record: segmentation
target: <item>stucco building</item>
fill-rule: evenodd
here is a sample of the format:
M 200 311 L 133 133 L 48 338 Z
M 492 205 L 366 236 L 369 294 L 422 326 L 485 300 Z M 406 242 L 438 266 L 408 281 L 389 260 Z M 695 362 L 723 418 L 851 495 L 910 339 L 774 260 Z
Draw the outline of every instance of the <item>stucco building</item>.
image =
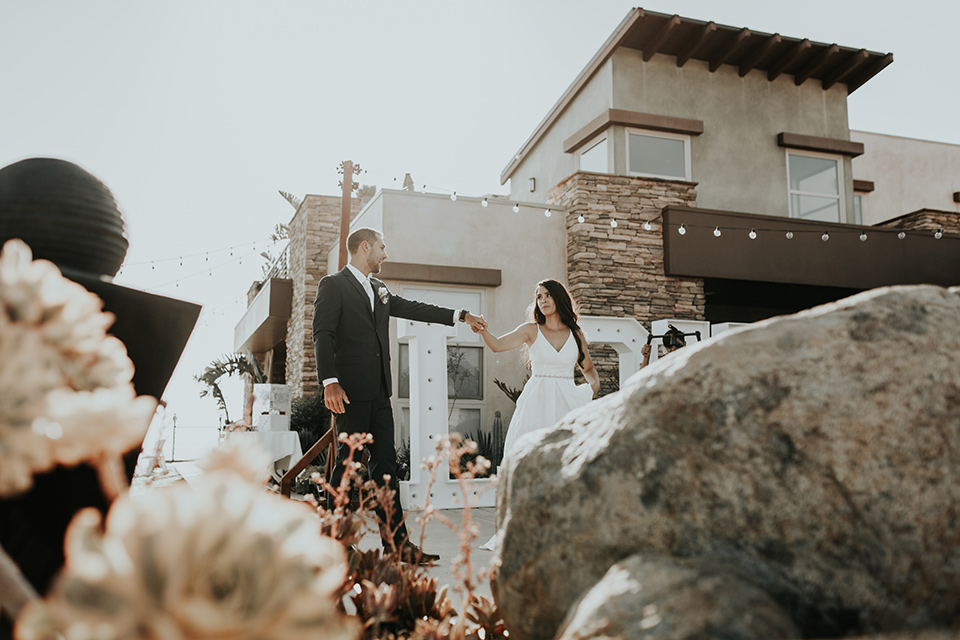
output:
M 395 293 L 484 314 L 498 334 L 523 323 L 537 281 L 550 276 L 566 282 L 588 316 L 633 318 L 649 330 L 654 320 L 671 319 L 710 324 L 749 322 L 806 308 L 876 286 L 910 283 L 960 284 L 960 147 L 849 130 L 846 97 L 892 62 L 893 55 L 635 9 L 628 15 L 501 172 L 502 183 L 511 185 L 509 196 L 463 197 L 382 189 L 362 208 L 355 206 L 352 225 L 382 228 L 390 257 L 381 276 Z M 318 278 L 336 268 L 339 198 L 307 196 L 292 220 L 289 269 L 260 287 L 237 331 L 237 347 L 249 346 L 264 360 L 272 358 L 274 380 L 293 384 L 295 394 L 311 394 L 317 387 L 310 332 L 313 299 Z M 461 379 L 450 377 L 450 429 L 490 434 L 497 414 L 506 425 L 514 406 L 493 380 L 518 388 L 525 374 L 518 353 L 492 354 L 463 326 L 448 340 L 448 355 L 460 364 Z M 404 344 L 393 341 L 397 422 L 406 437 L 409 382 Z M 598 343 L 590 346 L 603 369 L 605 389 L 615 388 L 618 374 L 615 353 Z

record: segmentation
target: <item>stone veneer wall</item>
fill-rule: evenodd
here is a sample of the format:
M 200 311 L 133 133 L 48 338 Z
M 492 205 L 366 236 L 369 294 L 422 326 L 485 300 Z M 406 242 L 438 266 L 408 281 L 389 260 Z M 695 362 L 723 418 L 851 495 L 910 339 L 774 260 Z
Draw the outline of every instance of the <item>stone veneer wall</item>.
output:
M 696 206 L 696 183 L 647 178 L 578 172 L 551 189 L 548 195 L 548 203 L 563 207 L 566 211 L 568 278 L 569 290 L 579 304 L 581 313 L 588 315 L 633 317 L 649 331 L 651 320 L 667 318 L 705 320 L 705 297 L 702 279 L 669 277 L 664 274 L 660 211 L 668 205 Z M 591 346 L 591 354 L 601 374 L 601 395 L 618 389 L 617 356 L 611 347 Z M 644 230 L 642 224 L 649 220 L 653 226 L 650 231 Z M 617 228 L 611 226 L 611 220 L 616 220 Z M 585 222 L 577 222 L 581 214 Z
M 905 231 L 918 230 L 926 230 L 934 232 L 942 228 L 945 234 L 960 235 L 960 213 L 949 211 L 926 209 L 922 209 L 876 225 L 884 228 L 901 229 Z
M 339 236 L 341 198 L 337 196 L 325 196 L 307 195 L 289 224 L 290 247 L 289 252 L 289 277 L 292 281 L 292 303 L 291 316 L 287 326 L 286 355 L 286 382 L 292 386 L 293 397 L 313 395 L 318 387 L 316 363 L 312 339 L 313 306 L 318 282 L 327 272 L 327 264 L 330 248 L 337 243 Z M 354 198 L 352 202 L 351 218 L 357 214 L 361 207 L 361 201 Z

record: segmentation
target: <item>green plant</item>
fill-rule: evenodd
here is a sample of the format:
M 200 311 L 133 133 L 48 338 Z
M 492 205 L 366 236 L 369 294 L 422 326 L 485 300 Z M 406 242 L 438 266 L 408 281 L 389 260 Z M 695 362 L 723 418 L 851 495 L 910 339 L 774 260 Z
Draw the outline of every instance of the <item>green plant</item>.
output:
M 290 428 L 299 434 L 302 450 L 305 452 L 317 442 L 330 427 L 330 412 L 325 406 L 322 391 L 318 391 L 310 396 L 301 396 L 293 399 L 291 405 Z M 325 462 L 325 456 L 321 459 Z
M 226 423 L 231 422 L 229 416 L 225 398 L 219 385 L 220 378 L 226 375 L 234 375 L 249 376 L 254 383 L 264 383 L 264 376 L 255 360 L 251 362 L 244 354 L 235 353 L 223 356 L 211 362 L 200 375 L 195 376 L 195 380 L 207 386 L 200 391 L 200 397 L 213 396 L 217 403 L 219 408 L 223 411 Z
M 477 431 L 463 435 L 462 443 L 473 442 L 476 446 L 476 452 L 465 451 L 460 457 L 459 462 L 459 466 L 461 473 L 467 471 L 468 465 L 475 463 L 477 459 L 481 458 L 489 461 L 494 459 L 493 442 L 493 435 L 477 429 Z M 478 472 L 478 477 L 483 477 L 488 474 L 482 472 Z

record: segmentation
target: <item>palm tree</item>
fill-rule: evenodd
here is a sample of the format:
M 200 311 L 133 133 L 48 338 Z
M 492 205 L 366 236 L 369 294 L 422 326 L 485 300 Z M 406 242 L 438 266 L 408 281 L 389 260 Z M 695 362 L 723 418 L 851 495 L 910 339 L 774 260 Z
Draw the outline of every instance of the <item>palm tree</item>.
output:
M 196 380 L 207 386 L 200 391 L 200 397 L 213 396 L 219 407 L 224 413 L 226 423 L 230 423 L 229 415 L 225 399 L 218 382 L 223 375 L 232 375 L 249 376 L 255 384 L 264 382 L 264 376 L 258 364 L 254 358 L 252 363 L 244 354 L 235 353 L 227 355 L 215 360 L 209 364 L 201 375 L 195 376 Z

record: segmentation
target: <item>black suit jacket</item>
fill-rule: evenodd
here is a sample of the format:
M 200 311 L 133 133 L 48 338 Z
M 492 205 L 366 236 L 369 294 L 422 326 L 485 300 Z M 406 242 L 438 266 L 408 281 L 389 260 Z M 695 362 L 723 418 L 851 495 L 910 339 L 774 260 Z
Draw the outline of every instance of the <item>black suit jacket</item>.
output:
M 373 401 L 379 396 L 381 374 L 385 381 L 388 394 L 392 392 L 391 372 L 389 352 L 389 320 L 390 316 L 452 326 L 454 310 L 403 298 L 389 293 L 385 285 L 376 278 L 371 277 L 374 294 L 374 307 L 371 312 L 368 296 L 355 276 L 346 267 L 339 272 L 325 276 L 319 283 L 314 309 L 313 337 L 318 373 L 318 381 L 336 377 L 350 401 Z M 385 300 L 378 294 L 386 290 Z

